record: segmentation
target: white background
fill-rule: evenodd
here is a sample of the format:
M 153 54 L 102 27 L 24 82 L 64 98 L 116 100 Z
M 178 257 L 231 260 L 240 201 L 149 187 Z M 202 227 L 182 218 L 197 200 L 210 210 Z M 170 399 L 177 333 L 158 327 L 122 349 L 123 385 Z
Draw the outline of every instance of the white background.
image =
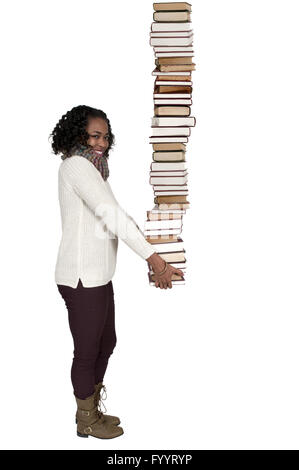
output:
M 52 154 L 48 136 L 63 113 L 81 103 L 105 110 L 116 136 L 116 147 L 110 158 L 110 183 L 118 200 L 142 228 L 154 195 L 148 181 L 152 150 L 148 140 L 153 107 L 152 102 L 154 55 L 148 40 L 153 10 L 151 1 L 117 1 L 33 1 L 7 3 L 2 7 L 1 34 L 2 53 L 1 122 L 2 283 L 1 296 L 1 449 L 298 449 L 299 393 L 298 366 L 299 343 L 298 252 L 298 125 L 299 93 L 298 42 L 298 1 L 230 0 L 194 1 L 192 15 L 196 70 L 193 74 L 193 115 L 198 119 L 187 147 L 190 208 L 184 218 L 183 234 L 188 264 L 186 285 L 162 291 L 148 285 L 146 263 L 120 240 L 117 270 L 114 279 L 118 342 L 109 364 L 105 378 L 108 413 L 120 416 L 125 434 L 114 440 L 78 439 L 74 421 L 76 407 L 70 377 L 73 345 L 64 304 L 53 279 L 61 229 L 56 177 L 61 158 Z

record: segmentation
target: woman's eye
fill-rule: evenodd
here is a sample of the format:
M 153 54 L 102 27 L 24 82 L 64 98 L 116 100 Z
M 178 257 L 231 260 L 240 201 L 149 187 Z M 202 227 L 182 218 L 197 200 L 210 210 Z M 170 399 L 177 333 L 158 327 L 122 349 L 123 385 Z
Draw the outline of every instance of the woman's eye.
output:
M 91 136 L 94 138 L 98 138 L 98 135 L 94 135 L 96 136 Z
M 109 136 L 104 137 L 107 139 L 105 140 L 109 140 Z

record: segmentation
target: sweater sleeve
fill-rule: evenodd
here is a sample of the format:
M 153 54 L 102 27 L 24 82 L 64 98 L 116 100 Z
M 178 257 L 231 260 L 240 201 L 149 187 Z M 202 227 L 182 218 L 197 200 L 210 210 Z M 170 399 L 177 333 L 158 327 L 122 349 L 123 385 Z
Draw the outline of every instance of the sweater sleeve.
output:
M 64 181 L 71 186 L 93 212 L 102 219 L 107 228 L 115 235 L 123 240 L 133 251 L 144 259 L 146 259 L 156 251 L 151 244 L 147 241 L 132 217 L 124 211 L 115 198 L 111 190 L 109 191 L 101 174 L 90 161 L 80 156 L 71 156 L 64 161 L 60 168 L 61 175 Z

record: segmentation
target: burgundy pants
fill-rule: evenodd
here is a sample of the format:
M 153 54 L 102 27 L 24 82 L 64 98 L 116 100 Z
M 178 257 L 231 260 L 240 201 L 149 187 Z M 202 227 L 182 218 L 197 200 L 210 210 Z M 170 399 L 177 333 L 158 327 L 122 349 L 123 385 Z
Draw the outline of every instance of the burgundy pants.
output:
M 68 318 L 74 344 L 74 354 L 71 371 L 71 378 L 75 396 L 81 399 L 85 399 L 94 393 L 94 385 L 103 381 L 109 358 L 116 344 L 114 294 L 112 280 L 105 285 L 94 287 L 84 287 L 80 278 L 76 288 L 63 285 L 57 285 L 59 291 L 65 302 L 68 312 Z

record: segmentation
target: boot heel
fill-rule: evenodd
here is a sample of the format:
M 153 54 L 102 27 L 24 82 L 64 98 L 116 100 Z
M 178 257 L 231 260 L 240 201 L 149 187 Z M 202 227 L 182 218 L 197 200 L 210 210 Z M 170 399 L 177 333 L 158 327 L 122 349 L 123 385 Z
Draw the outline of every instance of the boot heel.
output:
M 77 431 L 77 436 L 85 438 L 86 438 L 90 437 L 86 434 L 83 434 Z

